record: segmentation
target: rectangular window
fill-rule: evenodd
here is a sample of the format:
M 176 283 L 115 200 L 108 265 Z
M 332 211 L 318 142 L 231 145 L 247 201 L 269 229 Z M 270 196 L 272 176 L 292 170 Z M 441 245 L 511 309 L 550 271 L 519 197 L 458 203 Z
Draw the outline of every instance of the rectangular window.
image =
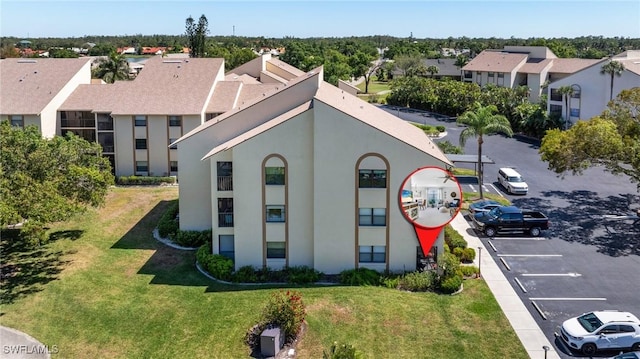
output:
M 266 208 L 266 222 L 285 222 L 285 206 L 283 205 L 267 205 Z
M 219 235 L 219 254 L 224 256 L 233 260 L 235 259 L 234 239 L 234 235 Z
M 148 162 L 146 161 L 136 161 L 136 172 L 148 172 Z
M 489 72 L 488 75 L 489 78 L 493 78 L 494 76 L 494 72 Z
M 98 129 L 99 131 L 106 130 L 112 130 L 114 129 L 113 122 L 113 118 L 108 114 L 104 113 L 101 113 L 97 114 L 98 125 Z
M 552 115 L 562 117 L 563 107 L 562 105 L 557 105 L 551 104 L 550 107 L 550 115 Z
M 386 208 L 359 208 L 359 226 L 386 226 Z
M 265 167 L 265 185 L 285 185 L 285 178 L 284 174 L 285 170 L 284 167 Z
M 559 89 L 552 88 L 550 91 L 550 100 L 553 101 L 562 101 L 562 94 L 557 90 Z
M 180 127 L 182 123 L 182 117 L 180 116 L 168 116 L 169 126 L 174 127 Z
M 385 263 L 386 259 L 386 246 L 359 246 L 359 262 L 364 263 Z
M 134 122 L 135 126 L 142 126 L 142 127 L 147 125 L 147 120 L 146 116 L 139 115 L 135 115 L 137 116 L 134 116 Z
M 205 118 L 205 122 L 210 120 L 222 114 L 223 113 L 206 113 Z
M 497 76 L 498 80 L 497 81 L 497 85 L 502 86 L 504 85 L 504 73 L 498 73 Z
M 282 259 L 286 258 L 286 247 L 285 242 L 267 242 L 267 258 L 270 259 Z
M 22 115 L 10 115 L 9 117 L 11 126 L 20 127 L 24 127 L 24 116 Z
M 99 132 L 98 135 L 98 141 L 102 147 L 104 153 L 113 153 L 114 151 L 114 133 L 112 132 Z
M 218 198 L 218 227 L 234 227 L 233 214 L 233 198 Z
M 232 162 L 217 162 L 217 191 L 229 191 L 233 190 Z
M 170 172 L 178 172 L 178 161 L 170 161 Z
M 136 149 L 147 149 L 147 139 L 135 139 L 135 143 Z
M 364 170 L 359 170 L 359 188 L 386 188 L 387 184 L 387 170 L 370 170 L 366 169 Z
M 170 147 L 170 149 L 177 149 L 178 145 L 176 144 L 177 145 L 172 145 L 173 143 L 177 141 L 177 138 L 169 138 L 168 141 L 169 142 L 168 144 L 173 146 Z

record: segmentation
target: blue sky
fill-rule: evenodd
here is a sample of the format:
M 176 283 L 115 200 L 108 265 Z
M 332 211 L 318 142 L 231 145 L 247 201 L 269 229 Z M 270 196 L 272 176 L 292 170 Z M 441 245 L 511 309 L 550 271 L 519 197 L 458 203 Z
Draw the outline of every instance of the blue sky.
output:
M 517 38 L 544 37 L 615 36 L 640 38 L 640 0 L 567 0 L 539 0 L 535 1 L 513 0 L 430 1 L 426 0 L 403 1 L 363 0 L 346 1 L 332 0 L 231 1 L 147 0 L 86 0 L 66 1 L 0 0 L 0 35 L 25 38 L 48 37 L 80 37 L 86 35 L 150 35 L 155 34 L 180 35 L 184 33 L 186 18 L 190 15 L 196 19 L 204 13 L 209 22 L 210 35 L 262 36 L 266 38 L 299 37 L 336 37 L 385 35 L 420 38 L 475 37 Z

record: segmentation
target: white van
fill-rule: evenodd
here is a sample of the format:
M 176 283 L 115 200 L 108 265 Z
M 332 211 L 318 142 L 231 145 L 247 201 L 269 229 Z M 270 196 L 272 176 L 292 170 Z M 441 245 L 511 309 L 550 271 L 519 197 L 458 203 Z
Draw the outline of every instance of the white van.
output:
M 515 169 L 508 167 L 504 168 L 500 168 L 498 172 L 498 182 L 505 188 L 508 193 L 513 194 L 521 194 L 526 195 L 528 192 L 528 186 L 522 177 Z

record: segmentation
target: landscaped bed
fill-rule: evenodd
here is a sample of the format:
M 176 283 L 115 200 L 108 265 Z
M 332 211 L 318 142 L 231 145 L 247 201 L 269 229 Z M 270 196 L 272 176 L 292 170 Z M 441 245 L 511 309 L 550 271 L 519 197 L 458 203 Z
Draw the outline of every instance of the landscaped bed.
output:
M 11 277 L 2 277 L 0 324 L 26 332 L 49 346 L 57 346 L 59 358 L 249 358 L 249 349 L 244 342 L 245 333 L 259 320 L 260 313 L 271 294 L 278 289 L 274 286 L 243 286 L 219 284 L 203 276 L 194 266 L 196 252 L 171 248 L 153 239 L 152 232 L 168 205 L 177 198 L 178 189 L 173 187 L 119 188 L 112 189 L 104 208 L 83 214 L 74 221 L 53 225 L 51 231 L 56 239 L 45 246 L 26 252 L 6 243 L 10 239 L 3 235 L 3 267 L 12 266 Z M 526 353 L 483 280 L 468 279 L 464 283 L 464 292 L 454 296 L 425 292 L 415 293 L 374 286 L 286 286 L 300 293 L 307 309 L 305 332 L 296 347 L 298 358 L 318 358 L 336 341 L 353 345 L 367 358 L 415 358 L 422 357 L 445 358 L 528 358 Z

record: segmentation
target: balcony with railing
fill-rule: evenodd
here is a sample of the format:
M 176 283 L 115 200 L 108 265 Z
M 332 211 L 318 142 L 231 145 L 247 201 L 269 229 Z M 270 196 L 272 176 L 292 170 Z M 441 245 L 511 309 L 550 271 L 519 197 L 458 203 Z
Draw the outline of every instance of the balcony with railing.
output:
M 233 212 L 227 212 L 223 213 L 219 213 L 218 216 L 218 227 L 233 227 L 234 225 L 233 216 Z
M 233 189 L 233 177 L 231 176 L 217 176 L 217 190 L 220 191 L 232 191 Z

